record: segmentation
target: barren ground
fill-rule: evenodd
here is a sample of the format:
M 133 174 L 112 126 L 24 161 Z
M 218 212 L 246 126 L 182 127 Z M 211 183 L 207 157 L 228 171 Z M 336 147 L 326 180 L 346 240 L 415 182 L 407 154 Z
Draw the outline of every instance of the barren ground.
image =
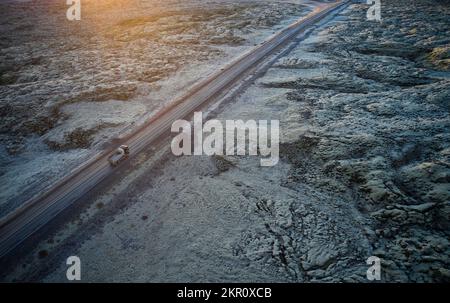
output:
M 119 134 L 142 122 L 202 78 L 215 71 L 232 59 L 265 39 L 273 33 L 311 10 L 299 1 L 223 1 L 83 0 L 81 22 L 69 22 L 66 18 L 67 6 L 64 1 L 47 0 L 21 2 L 9 1 L 0 4 L 0 217 L 9 212 L 84 161 Z
M 154 156 L 158 160 L 145 160 L 115 187 L 98 198 L 91 208 L 40 244 L 7 279 L 15 280 L 65 281 L 66 257 L 77 254 L 82 260 L 84 281 L 232 282 L 237 281 L 366 281 L 366 259 L 373 255 L 382 258 L 382 281 L 448 282 L 450 278 L 449 253 L 450 170 L 449 67 L 450 7 L 448 3 L 437 1 L 390 1 L 384 0 L 381 23 L 366 21 L 366 5 L 354 4 L 298 45 L 230 103 L 216 109 L 211 115 L 221 119 L 280 119 L 282 133 L 281 160 L 276 167 L 260 167 L 257 157 L 174 157 L 168 149 Z M 151 161 L 159 161 L 156 169 Z

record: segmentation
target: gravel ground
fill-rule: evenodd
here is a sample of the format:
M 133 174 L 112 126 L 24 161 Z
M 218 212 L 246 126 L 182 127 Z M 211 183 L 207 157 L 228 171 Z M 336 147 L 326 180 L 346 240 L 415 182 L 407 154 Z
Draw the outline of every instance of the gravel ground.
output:
M 67 6 L 64 1 L 50 0 L 36 0 L 23 2 L 7 1 L 0 4 L 0 217 L 6 214 L 84 161 L 121 133 L 140 123 L 186 90 L 197 81 L 218 69 L 228 61 L 262 41 L 276 31 L 311 10 L 300 1 L 205 1 L 107 0 L 83 1 L 81 21 L 69 22 L 66 18 Z

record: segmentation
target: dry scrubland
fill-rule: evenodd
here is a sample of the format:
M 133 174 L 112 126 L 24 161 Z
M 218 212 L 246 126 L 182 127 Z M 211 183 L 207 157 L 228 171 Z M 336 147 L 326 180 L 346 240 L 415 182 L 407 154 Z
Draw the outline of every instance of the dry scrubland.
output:
M 278 68 L 295 70 L 284 80 L 279 78 L 276 71 L 268 73 L 269 78 L 261 82 L 262 87 L 289 89 L 285 95 L 288 104 L 294 103 L 299 121 L 294 121 L 304 132 L 299 138 L 283 144 L 283 154 L 292 166 L 285 186 L 295 189 L 298 183 L 309 184 L 320 191 L 346 198 L 370 222 L 364 230 L 373 254 L 382 257 L 386 281 L 450 281 L 449 239 L 450 223 L 450 7 L 449 1 L 383 1 L 382 13 L 383 24 L 364 22 L 364 6 L 355 6 L 345 22 L 339 22 L 321 33 L 316 41 L 298 49 L 287 58 L 279 62 Z M 306 72 L 305 77 L 295 77 L 296 71 Z
M 82 20 L 78 22 L 67 22 L 65 1 L 45 0 L 20 3 L 1 3 L 0 18 L 0 216 L 13 209 L 23 200 L 40 190 L 81 162 L 94 150 L 98 150 L 121 131 L 153 113 L 197 80 L 216 69 L 227 60 L 264 39 L 275 29 L 307 12 L 304 6 L 285 2 L 263 1 L 218 1 L 93 0 L 82 1 Z
M 66 255 L 79 255 L 85 264 L 84 279 L 92 281 L 366 281 L 366 257 L 376 255 L 382 258 L 382 277 L 384 281 L 449 281 L 450 156 L 449 69 L 450 5 L 437 1 L 384 1 L 382 9 L 383 24 L 365 21 L 366 5 L 353 5 L 281 59 L 232 103 L 216 111 L 218 119 L 280 119 L 282 129 L 281 162 L 273 168 L 261 168 L 255 157 L 174 157 L 168 151 L 158 166 L 147 168 L 145 164 L 96 202 L 103 207 L 102 214 L 90 218 L 82 216 L 72 224 L 72 235 L 62 230 L 40 245 L 27 259 L 29 263 L 8 278 L 64 281 Z M 42 252 L 50 253 L 45 259 Z

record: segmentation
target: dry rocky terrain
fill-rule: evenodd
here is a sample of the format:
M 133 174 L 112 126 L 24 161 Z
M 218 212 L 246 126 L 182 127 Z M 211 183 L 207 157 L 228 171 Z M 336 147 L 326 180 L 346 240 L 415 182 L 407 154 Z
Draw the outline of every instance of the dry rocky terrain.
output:
M 67 255 L 78 255 L 84 264 L 83 281 L 230 282 L 234 281 L 269 282 L 366 282 L 367 258 L 373 255 L 381 258 L 382 281 L 423 282 L 450 282 L 450 276 L 450 106 L 450 73 L 449 68 L 450 6 L 449 2 L 428 0 L 398 1 L 382 0 L 382 23 L 366 20 L 367 5 L 353 4 L 281 58 L 247 89 L 212 113 L 217 119 L 279 119 L 281 127 L 281 162 L 273 167 L 260 167 L 258 157 L 175 157 L 168 151 L 162 151 L 156 167 L 145 160 L 113 189 L 100 196 L 94 205 L 102 210 L 90 217 L 88 211 L 41 243 L 25 260 L 23 268 L 18 268 L 5 279 L 12 280 L 64 281 Z

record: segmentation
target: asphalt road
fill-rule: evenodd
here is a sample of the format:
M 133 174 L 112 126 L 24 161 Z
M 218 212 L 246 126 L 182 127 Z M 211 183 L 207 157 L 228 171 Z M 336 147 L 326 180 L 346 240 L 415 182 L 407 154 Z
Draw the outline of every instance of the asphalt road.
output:
M 158 138 L 170 129 L 172 124 L 175 120 L 182 119 L 188 116 L 212 99 L 225 88 L 240 80 L 242 75 L 272 53 L 281 45 L 291 40 L 299 33 L 348 2 L 340 1 L 336 3 L 320 5 L 310 14 L 273 36 L 262 44 L 195 86 L 185 95 L 174 102 L 172 106 L 164 110 L 122 140 L 121 144 L 125 144 L 129 146 L 131 154 L 135 155 L 145 150 Z M 53 186 L 46 192 L 26 202 L 19 208 L 0 221 L 0 259 L 11 252 L 29 237 L 58 215 L 62 211 L 80 199 L 115 170 L 108 162 L 109 157 L 118 146 L 100 153 L 83 165 L 73 171 Z

